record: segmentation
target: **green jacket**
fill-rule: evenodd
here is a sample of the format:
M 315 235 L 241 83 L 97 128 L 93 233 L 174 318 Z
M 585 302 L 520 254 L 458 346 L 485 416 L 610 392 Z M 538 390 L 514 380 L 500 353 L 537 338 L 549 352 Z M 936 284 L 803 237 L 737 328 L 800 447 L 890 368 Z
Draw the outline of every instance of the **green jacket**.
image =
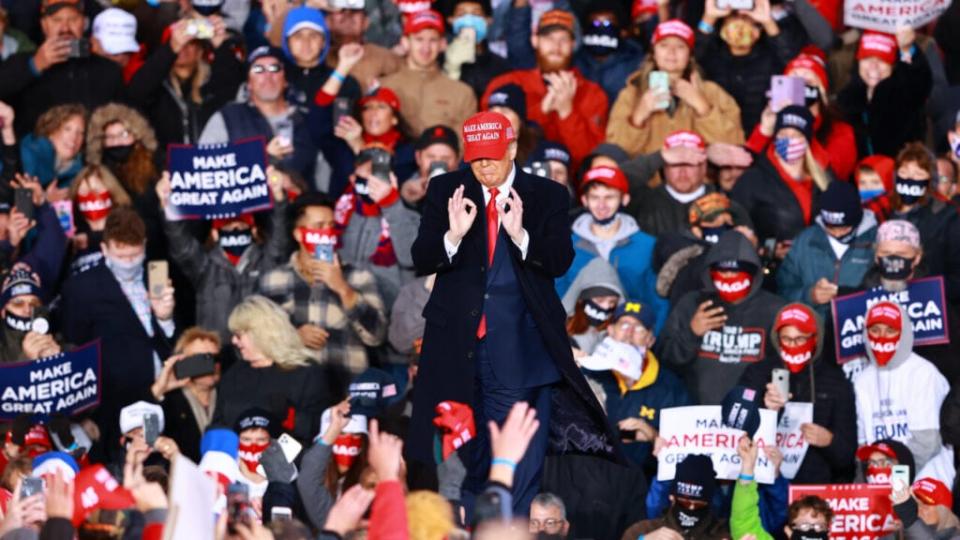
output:
M 747 483 L 737 480 L 735 485 L 731 508 L 730 527 L 731 537 L 738 539 L 749 534 L 755 536 L 757 540 L 773 540 L 773 536 L 763 529 L 760 516 L 758 487 L 755 481 Z

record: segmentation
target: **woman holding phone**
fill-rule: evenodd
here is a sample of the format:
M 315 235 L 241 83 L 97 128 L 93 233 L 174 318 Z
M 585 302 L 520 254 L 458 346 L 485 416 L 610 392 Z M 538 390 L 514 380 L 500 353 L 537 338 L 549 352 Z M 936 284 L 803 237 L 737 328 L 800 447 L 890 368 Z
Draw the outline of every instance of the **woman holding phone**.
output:
M 689 130 L 700 134 L 708 143 L 721 142 L 740 145 L 745 141 L 740 119 L 740 108 L 732 97 L 716 83 L 704 79 L 693 55 L 694 31 L 682 21 L 674 19 L 660 23 L 656 28 L 652 41 L 652 52 L 636 72 L 628 78 L 626 87 L 621 91 L 611 109 L 605 141 L 621 146 L 632 156 L 660 150 L 667 135 L 678 130 Z
M 380 145 L 391 153 L 391 169 L 398 178 L 408 178 L 416 169 L 413 146 L 404 134 L 408 132 L 405 122 L 400 112 L 399 98 L 390 88 L 380 87 L 359 100 L 360 121 L 349 115 L 336 116 L 338 121 L 334 128 L 334 134 L 348 144 L 356 156 L 368 145 Z

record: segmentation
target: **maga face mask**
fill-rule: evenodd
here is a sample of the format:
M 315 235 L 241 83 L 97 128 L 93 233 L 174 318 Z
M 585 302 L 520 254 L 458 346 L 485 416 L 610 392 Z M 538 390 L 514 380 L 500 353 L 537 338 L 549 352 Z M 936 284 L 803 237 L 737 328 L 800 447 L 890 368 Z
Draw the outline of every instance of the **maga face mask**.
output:
M 900 335 L 893 337 L 874 337 L 868 335 L 868 343 L 875 359 L 877 363 L 881 368 L 888 364 L 895 354 L 900 340 Z
M 332 450 L 335 462 L 340 468 L 349 469 L 359 456 L 362 444 L 362 437 L 352 434 L 341 434 L 335 441 Z
M 877 258 L 881 277 L 890 280 L 904 280 L 908 278 L 913 271 L 913 260 L 903 257 L 895 255 L 890 255 Z
M 890 481 L 891 467 L 884 467 L 868 466 L 866 473 L 866 482 L 869 484 L 876 484 L 889 485 Z
M 620 29 L 608 21 L 595 21 L 590 27 L 586 29 L 582 39 L 584 46 L 589 53 L 594 56 L 605 56 L 615 51 L 619 45 L 619 37 Z
M 682 529 L 687 530 L 694 528 L 709 514 L 709 507 L 705 506 L 692 510 L 682 507 L 675 503 L 671 509 L 677 522 Z
M 709 227 L 701 226 L 700 228 L 703 236 L 703 240 L 708 243 L 715 244 L 719 241 L 719 237 L 728 230 L 732 229 L 732 227 L 728 225 L 723 225 L 715 227 Z
M 106 217 L 109 213 L 112 207 L 112 201 L 110 193 L 107 191 L 99 193 L 93 193 L 85 195 L 77 195 L 77 201 L 78 207 L 82 215 L 89 221 L 97 221 Z
M 257 468 L 259 465 L 262 454 L 268 447 L 270 443 L 260 444 L 246 444 L 240 443 L 238 449 L 238 460 L 245 464 L 249 471 L 256 472 Z
M 240 257 L 253 242 L 253 237 L 250 230 L 220 230 L 218 243 L 224 251 L 236 257 Z
M 710 275 L 714 285 L 721 300 L 728 303 L 734 303 L 746 297 L 750 292 L 752 284 L 752 277 L 750 273 L 745 271 L 739 271 L 733 272 L 733 276 L 725 277 L 721 271 L 711 270 Z
M 5 323 L 10 329 L 21 332 L 27 332 L 31 329 L 32 319 L 21 317 L 11 312 L 7 311 L 4 317 Z
M 302 227 L 297 227 L 301 235 L 303 246 L 312 254 L 316 252 L 316 248 L 321 245 L 336 245 L 338 240 L 339 232 L 333 227 L 326 227 L 317 229 Z
M 601 325 L 609 319 L 613 312 L 613 308 L 604 308 L 590 299 L 586 299 L 584 306 L 584 313 L 590 325 L 595 327 Z
M 798 374 L 805 368 L 812 358 L 812 355 L 816 347 L 816 338 L 812 338 L 802 345 L 789 346 L 781 342 L 780 345 L 780 356 L 788 370 L 794 374 Z
M 906 178 L 896 175 L 895 180 L 895 189 L 901 200 L 905 204 L 913 204 L 917 202 L 926 194 L 929 180 L 917 180 Z

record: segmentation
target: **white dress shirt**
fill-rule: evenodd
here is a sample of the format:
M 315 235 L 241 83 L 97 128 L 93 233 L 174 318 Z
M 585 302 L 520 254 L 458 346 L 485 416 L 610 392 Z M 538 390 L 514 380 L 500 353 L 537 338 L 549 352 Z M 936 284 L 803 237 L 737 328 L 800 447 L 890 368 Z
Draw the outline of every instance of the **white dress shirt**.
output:
M 504 183 L 498 187 L 497 202 L 502 204 L 510 195 L 516 173 L 516 166 L 512 164 L 511 169 Z M 529 245 L 529 234 L 524 228 L 522 231 L 522 238 L 519 243 L 514 241 L 514 243 L 520 251 L 522 259 L 526 258 Z M 451 243 L 446 233 L 443 239 L 446 252 L 451 261 L 458 251 L 461 242 L 455 244 Z M 492 195 L 490 189 L 485 186 L 481 186 L 484 197 L 484 208 L 476 210 L 479 212 L 486 212 L 486 207 L 489 203 Z M 503 225 L 498 221 L 498 228 Z

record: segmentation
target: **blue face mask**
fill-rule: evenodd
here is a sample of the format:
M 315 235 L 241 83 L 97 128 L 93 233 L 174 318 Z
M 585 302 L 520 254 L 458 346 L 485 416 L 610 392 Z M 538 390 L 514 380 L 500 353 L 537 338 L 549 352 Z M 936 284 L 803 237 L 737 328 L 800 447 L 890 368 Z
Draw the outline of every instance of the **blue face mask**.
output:
M 476 39 L 478 43 L 484 40 L 487 34 L 487 23 L 486 19 L 480 16 L 472 14 L 459 16 L 453 23 L 453 33 L 458 36 L 462 29 L 468 27 L 474 28 L 476 32 Z
M 869 190 L 861 190 L 859 191 L 861 202 L 866 202 L 882 195 L 885 193 L 885 189 L 873 189 Z

